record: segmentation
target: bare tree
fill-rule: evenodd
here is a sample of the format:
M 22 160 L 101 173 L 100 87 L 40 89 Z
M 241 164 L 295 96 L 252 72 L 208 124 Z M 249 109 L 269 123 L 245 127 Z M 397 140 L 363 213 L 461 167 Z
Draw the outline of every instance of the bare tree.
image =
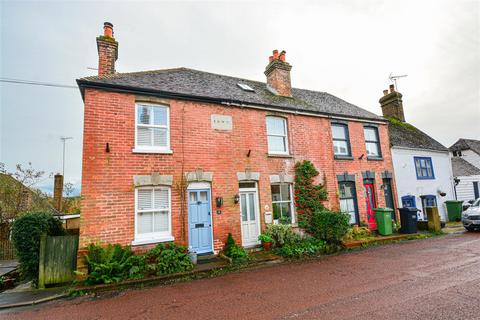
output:
M 51 174 L 46 175 L 44 171 L 39 171 L 33 168 L 32 164 L 30 161 L 27 167 L 23 167 L 21 164 L 17 164 L 15 172 L 11 173 L 7 172 L 4 163 L 0 163 L 0 223 L 7 223 L 12 219 L 16 217 L 19 213 L 32 210 L 50 209 L 44 193 L 34 188 L 40 182 L 51 177 Z
M 72 195 L 75 190 L 74 188 L 74 184 L 70 182 L 66 183 L 65 183 L 63 187 L 63 193 L 65 197 L 70 197 L 68 196 Z

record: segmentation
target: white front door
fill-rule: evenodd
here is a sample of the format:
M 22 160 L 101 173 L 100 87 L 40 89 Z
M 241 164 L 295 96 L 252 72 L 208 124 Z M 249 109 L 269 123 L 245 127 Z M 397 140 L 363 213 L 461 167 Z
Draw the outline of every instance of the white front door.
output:
M 253 246 L 259 244 L 258 238 L 260 231 L 260 226 L 257 193 L 256 188 L 254 189 L 240 189 L 240 200 L 241 220 L 242 240 L 242 244 L 244 247 Z

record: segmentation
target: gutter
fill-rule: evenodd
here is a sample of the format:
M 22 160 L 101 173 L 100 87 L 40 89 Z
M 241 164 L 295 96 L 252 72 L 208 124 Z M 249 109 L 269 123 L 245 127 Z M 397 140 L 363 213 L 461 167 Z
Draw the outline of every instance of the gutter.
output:
M 238 100 L 228 100 L 217 98 L 204 97 L 191 95 L 168 92 L 159 90 L 145 89 L 140 89 L 128 86 L 115 85 L 103 83 L 97 83 L 86 80 L 76 79 L 79 88 L 83 99 L 84 99 L 84 88 L 100 89 L 123 93 L 136 94 L 140 94 L 164 98 L 209 103 L 220 104 L 228 106 L 241 107 L 264 110 L 279 111 L 287 113 L 297 114 L 343 120 L 354 120 L 380 124 L 387 124 L 389 120 L 374 119 L 362 117 L 349 117 L 344 115 L 319 112 L 299 111 L 296 109 L 286 107 L 261 104 L 256 105 L 246 104 Z

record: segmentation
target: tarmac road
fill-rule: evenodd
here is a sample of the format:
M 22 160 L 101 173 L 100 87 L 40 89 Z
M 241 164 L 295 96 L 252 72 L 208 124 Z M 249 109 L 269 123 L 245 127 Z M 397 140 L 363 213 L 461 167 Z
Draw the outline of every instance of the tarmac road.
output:
M 410 241 L 327 257 L 319 260 L 285 264 L 243 272 L 231 273 L 220 277 L 137 290 L 131 290 L 118 293 L 107 293 L 102 297 L 61 300 L 0 315 L 2 319 L 227 319 L 420 319 L 480 319 L 480 232 L 451 235 L 422 240 Z

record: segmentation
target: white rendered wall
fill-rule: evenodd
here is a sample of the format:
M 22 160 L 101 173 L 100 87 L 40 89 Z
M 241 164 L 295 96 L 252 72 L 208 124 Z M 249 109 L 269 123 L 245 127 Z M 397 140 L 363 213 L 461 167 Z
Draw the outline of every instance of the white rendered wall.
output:
M 453 185 L 453 177 L 450 157 L 448 152 L 438 152 L 425 150 L 407 149 L 393 147 L 391 150 L 397 190 L 398 202 L 400 206 L 402 202 L 400 198 L 406 195 L 411 195 L 415 196 L 417 208 L 422 211 L 419 215 L 419 219 L 423 217 L 422 201 L 420 195 L 436 195 L 437 203 L 442 222 L 448 220 L 444 203 L 447 200 L 455 200 Z M 415 156 L 431 158 L 435 179 L 421 180 L 417 179 L 414 161 Z M 445 192 L 447 196 L 441 197 L 438 192 Z

